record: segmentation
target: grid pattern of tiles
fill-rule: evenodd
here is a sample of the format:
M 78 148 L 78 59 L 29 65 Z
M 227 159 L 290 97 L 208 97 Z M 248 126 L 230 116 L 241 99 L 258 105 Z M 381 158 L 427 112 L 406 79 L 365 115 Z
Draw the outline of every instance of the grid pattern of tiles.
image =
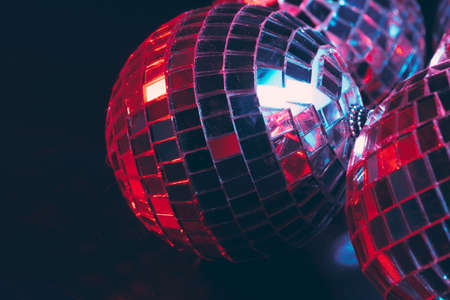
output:
M 124 67 L 114 88 L 107 114 L 106 137 L 109 159 L 123 193 L 133 211 L 147 227 L 179 249 L 187 249 L 205 258 L 240 261 L 266 257 L 288 246 L 300 247 L 327 225 L 344 203 L 345 169 L 353 142 L 347 119 L 350 105 L 361 105 L 361 98 L 341 59 L 326 37 L 288 14 L 263 7 L 229 3 L 210 8 L 198 9 L 185 13 L 159 28 L 133 53 Z
M 450 163 L 449 159 L 450 143 L 450 91 L 449 87 L 450 69 L 450 61 L 448 60 L 420 72 L 399 84 L 391 94 L 374 110 L 362 132 L 356 141 L 347 172 L 347 193 L 346 214 L 352 242 L 364 273 L 384 295 L 388 299 L 450 299 L 450 242 L 449 238 L 450 214 Z
M 360 88 L 365 106 L 373 106 L 386 96 L 396 83 L 412 75 L 423 67 L 425 47 L 424 40 L 425 33 L 422 16 L 419 5 L 413 0 L 290 0 L 278 0 L 278 5 L 272 1 L 267 4 L 273 7 L 277 6 L 281 9 L 296 16 L 315 29 L 325 32 L 338 49 L 348 65 L 353 77 Z M 251 0 L 238 0 L 247 3 Z M 267 2 L 255 0 L 256 3 Z

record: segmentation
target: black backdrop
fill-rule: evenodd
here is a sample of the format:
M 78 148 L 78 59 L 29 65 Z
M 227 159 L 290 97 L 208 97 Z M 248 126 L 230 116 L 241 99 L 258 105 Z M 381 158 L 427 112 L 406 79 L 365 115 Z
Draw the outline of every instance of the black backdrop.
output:
M 130 212 L 116 185 L 112 173 L 105 163 L 104 126 L 105 113 L 110 91 L 118 73 L 129 54 L 158 26 L 188 9 L 208 5 L 209 1 L 181 1 L 94 0 L 88 1 L 46 1 L 39 3 L 23 1 L 2 4 L 1 28 L 2 76 L 2 129 L 1 140 L 4 190 L 1 229 L 0 299 L 106 299 L 110 300 L 165 299 L 381 299 L 356 267 L 344 267 L 335 262 L 334 256 L 336 240 L 345 232 L 344 215 L 340 215 L 333 224 L 308 247 L 297 252 L 267 261 L 236 265 L 202 262 L 171 249 L 148 232 Z M 429 34 L 437 0 L 422 0 L 421 4 Z

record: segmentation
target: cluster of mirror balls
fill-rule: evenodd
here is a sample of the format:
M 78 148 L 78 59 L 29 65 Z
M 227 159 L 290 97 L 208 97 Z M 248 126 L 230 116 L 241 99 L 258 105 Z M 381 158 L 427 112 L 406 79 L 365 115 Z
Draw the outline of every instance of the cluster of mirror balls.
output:
M 344 206 L 351 240 L 363 272 L 387 299 L 450 299 L 450 169 L 449 2 L 442 0 L 434 26 L 433 39 L 435 54 L 425 69 L 423 18 L 416 0 L 281 0 L 277 1 L 219 0 L 211 7 L 196 9 L 184 13 L 158 28 L 131 54 L 113 88 L 106 119 L 106 139 L 108 158 L 120 188 L 132 211 L 148 229 L 174 247 L 193 253 L 205 259 L 237 262 L 266 258 L 303 245 L 324 229 Z

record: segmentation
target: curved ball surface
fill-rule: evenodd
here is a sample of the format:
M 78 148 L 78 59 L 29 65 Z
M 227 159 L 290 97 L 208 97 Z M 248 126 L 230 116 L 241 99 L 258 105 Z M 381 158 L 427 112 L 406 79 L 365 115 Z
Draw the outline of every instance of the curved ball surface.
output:
M 396 83 L 412 75 L 424 66 L 425 43 L 424 38 L 425 34 L 424 23 L 420 8 L 415 0 L 346 0 L 338 1 L 316 0 L 279 0 L 275 4 L 269 1 L 269 6 L 275 6 L 296 16 L 315 29 L 325 32 L 333 43 L 337 47 L 350 69 L 352 75 L 359 87 L 366 106 L 372 107 L 391 91 Z M 218 0 L 223 1 L 246 2 L 251 0 Z
M 445 299 L 449 298 L 450 248 L 449 234 L 450 224 L 450 163 L 449 159 L 450 143 L 450 91 L 449 86 L 450 68 L 450 59 L 420 72 L 400 84 L 371 114 L 365 127 L 355 143 L 347 173 L 347 192 L 346 213 L 351 239 L 364 273 L 387 299 Z
M 290 15 L 263 7 L 225 4 L 214 8 L 197 9 L 183 14 L 158 29 L 130 56 L 113 90 L 107 114 L 106 133 L 108 156 L 122 191 L 133 211 L 147 227 L 178 248 L 188 249 L 205 258 L 225 258 L 234 262 L 268 256 L 281 246 L 300 246 L 325 227 L 344 203 L 345 170 L 352 144 L 347 116 L 350 105 L 362 105 L 357 88 L 346 71 L 341 59 L 325 37 Z

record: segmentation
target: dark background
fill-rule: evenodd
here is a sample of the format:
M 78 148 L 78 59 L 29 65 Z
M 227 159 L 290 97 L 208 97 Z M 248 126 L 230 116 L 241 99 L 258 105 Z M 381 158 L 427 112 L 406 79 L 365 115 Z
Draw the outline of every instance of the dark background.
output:
M 295 253 L 265 261 L 238 265 L 203 262 L 173 250 L 149 233 L 131 213 L 119 191 L 111 171 L 105 163 L 104 128 L 105 113 L 110 92 L 117 75 L 129 54 L 158 26 L 186 10 L 207 5 L 211 1 L 119 1 L 62 1 L 2 3 L 0 22 L 2 62 L 2 128 L 1 141 L 4 196 L 2 203 L 0 281 L 0 299 L 106 299 L 110 300 L 167 299 L 381 299 L 360 272 L 358 266 L 346 267 L 339 264 L 334 257 L 338 241 L 345 232 L 344 215 L 340 215 L 332 225 L 309 246 Z M 437 0 L 422 0 L 422 6 L 429 34 Z

